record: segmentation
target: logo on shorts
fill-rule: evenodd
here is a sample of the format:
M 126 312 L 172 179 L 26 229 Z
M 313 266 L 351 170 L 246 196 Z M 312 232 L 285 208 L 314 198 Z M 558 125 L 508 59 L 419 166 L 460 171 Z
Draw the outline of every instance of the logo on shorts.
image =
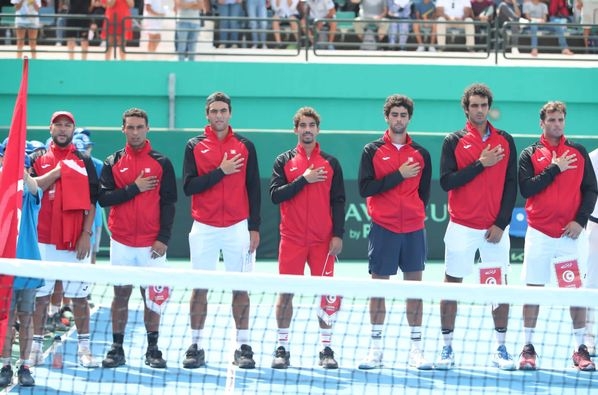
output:
M 204 149 L 200 151 L 203 155 L 204 154 L 210 151 L 208 150 L 210 149 Z
M 47 168 L 51 166 L 50 164 L 42 164 L 41 167 L 43 169 Z
M 128 167 L 126 167 L 119 170 L 121 173 L 122 173 L 127 171 L 128 169 Z
M 472 145 L 473 144 L 467 144 L 463 146 L 465 149 L 469 149 Z
M 382 160 L 386 161 L 390 159 L 390 156 L 389 156 L 382 157 Z

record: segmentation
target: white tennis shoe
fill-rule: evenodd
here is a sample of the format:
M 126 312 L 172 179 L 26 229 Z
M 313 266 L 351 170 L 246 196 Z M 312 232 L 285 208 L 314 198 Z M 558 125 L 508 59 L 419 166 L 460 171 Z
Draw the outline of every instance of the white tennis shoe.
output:
M 434 367 L 432 363 L 426 360 L 424 356 L 422 351 L 418 348 L 412 348 L 409 353 L 409 366 L 421 370 L 430 370 Z
M 366 357 L 362 361 L 359 365 L 358 368 L 363 370 L 367 370 L 379 368 L 383 366 L 382 360 L 383 356 L 383 352 L 380 350 L 371 349 Z
M 87 368 L 92 368 L 99 367 L 99 364 L 93 357 L 90 350 L 86 348 L 79 348 L 78 355 L 78 361 L 80 366 Z

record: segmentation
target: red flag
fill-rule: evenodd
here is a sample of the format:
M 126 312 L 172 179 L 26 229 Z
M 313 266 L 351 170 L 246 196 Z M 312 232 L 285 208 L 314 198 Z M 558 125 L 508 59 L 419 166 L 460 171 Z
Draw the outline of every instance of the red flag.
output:
M 7 258 L 15 258 L 18 232 L 18 212 L 22 206 L 22 185 L 26 136 L 26 118 L 28 75 L 28 58 L 24 59 L 21 84 L 16 101 L 9 133 L 9 141 L 5 150 L 4 160 L 0 174 L 0 214 L 0 257 Z M 12 292 L 13 276 L 0 275 L 0 349 L 2 349 L 6 335 Z

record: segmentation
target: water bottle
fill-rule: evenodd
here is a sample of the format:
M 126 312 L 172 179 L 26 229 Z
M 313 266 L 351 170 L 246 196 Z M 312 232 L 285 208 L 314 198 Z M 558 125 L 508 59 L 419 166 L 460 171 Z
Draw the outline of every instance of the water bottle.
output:
M 57 368 L 59 369 L 63 367 L 63 347 L 62 340 L 60 336 L 61 335 L 56 335 L 54 339 L 53 345 L 52 348 L 52 366 L 53 368 Z

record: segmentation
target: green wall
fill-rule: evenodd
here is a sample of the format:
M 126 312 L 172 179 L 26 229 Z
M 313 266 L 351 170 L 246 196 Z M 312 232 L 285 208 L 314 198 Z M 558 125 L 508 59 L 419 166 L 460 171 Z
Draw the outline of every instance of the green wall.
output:
M 145 62 L 63 61 L 31 60 L 30 67 L 29 124 L 33 126 L 47 125 L 50 114 L 56 109 L 65 108 L 74 111 L 80 125 L 118 127 L 123 110 L 134 105 L 149 111 L 152 127 L 163 128 L 168 126 L 168 81 L 170 73 L 176 76 L 176 128 L 198 128 L 204 125 L 204 98 L 215 90 L 226 91 L 233 99 L 234 125 L 238 128 L 261 129 L 282 129 L 291 127 L 290 118 L 298 106 L 313 105 L 323 116 L 322 128 L 334 130 L 377 130 L 384 127 L 381 111 L 383 99 L 390 94 L 399 92 L 411 96 L 417 104 L 411 130 L 444 132 L 459 126 L 464 118 L 458 102 L 465 86 L 476 81 L 488 83 L 497 98 L 495 107 L 501 114 L 497 121 L 498 125 L 514 133 L 530 133 L 538 130 L 537 114 L 540 106 L 547 100 L 565 100 L 570 106 L 569 130 L 582 134 L 591 134 L 598 123 L 598 68 L 572 68 L 421 65 L 369 65 L 301 63 L 173 62 Z M 0 125 L 8 125 L 19 81 L 21 62 L 17 60 L 0 60 L 0 109 Z
M 348 197 L 346 237 L 343 259 L 365 259 L 367 249 L 366 233 L 369 221 L 356 186 L 357 170 L 361 149 L 366 143 L 379 137 L 386 126 L 382 114 L 383 99 L 391 93 L 405 93 L 415 100 L 416 108 L 410 127 L 415 139 L 430 150 L 433 162 L 433 192 L 427 220 L 430 259 L 443 259 L 442 237 L 447 222 L 446 195 L 438 186 L 440 148 L 444 134 L 462 127 L 464 122 L 460 99 L 464 87 L 474 82 L 484 82 L 490 86 L 495 96 L 493 124 L 513 133 L 519 151 L 539 136 L 538 110 L 546 100 L 563 100 L 568 104 L 567 135 L 578 138 L 590 151 L 598 146 L 595 130 L 598 123 L 598 69 L 443 66 L 316 64 L 205 62 L 184 63 L 174 62 L 80 62 L 32 60 L 30 64 L 28 111 L 29 139 L 45 140 L 49 136 L 47 127 L 51 113 L 58 109 L 68 109 L 74 113 L 79 126 L 91 126 L 95 157 L 102 159 L 125 143 L 120 129 L 122 111 L 134 106 L 143 108 L 149 112 L 152 145 L 172 159 L 177 175 L 181 176 L 183 150 L 187 140 L 205 126 L 204 98 L 217 89 L 227 92 L 233 99 L 233 127 L 249 137 L 256 144 L 262 181 L 262 243 L 258 252 L 262 258 L 276 258 L 278 211 L 266 194 L 272 164 L 277 154 L 295 145 L 296 139 L 292 132 L 292 117 L 298 106 L 314 106 L 321 114 L 323 131 L 319 139 L 324 150 L 338 157 L 343 167 Z M 15 60 L 1 60 L 0 65 L 0 138 L 6 135 L 19 82 L 21 63 Z M 189 202 L 179 186 L 179 200 L 170 256 L 188 257 L 187 234 L 190 228 Z M 170 73 L 176 75 L 175 130 L 168 130 L 168 81 Z

